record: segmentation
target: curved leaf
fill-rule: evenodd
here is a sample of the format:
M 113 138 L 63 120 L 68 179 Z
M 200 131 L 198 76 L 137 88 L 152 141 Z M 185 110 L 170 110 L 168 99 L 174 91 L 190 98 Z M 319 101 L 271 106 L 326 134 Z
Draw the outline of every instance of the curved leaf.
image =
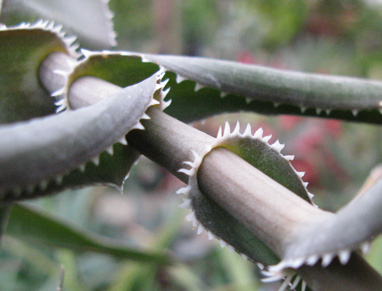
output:
M 222 245 L 231 244 L 231 248 L 243 253 L 247 248 L 250 259 L 272 264 L 278 261 L 278 257 L 283 258 L 289 245 L 294 238 L 292 234 L 296 226 L 314 226 L 314 222 L 336 215 L 316 208 L 282 186 L 227 149 L 218 147 L 211 151 L 211 146 L 217 141 L 209 136 L 172 118 L 152 107 L 148 112 L 151 119 L 144 122 L 145 131 L 133 131 L 127 135 L 129 143 L 142 153 L 169 170 L 183 181 L 187 181 L 189 175 L 196 175 L 192 168 L 179 172 L 180 167 L 185 168 L 183 161 L 193 161 L 192 149 L 200 157 L 209 152 L 205 157 L 197 173 L 197 183 L 201 191 L 207 195 L 193 196 L 195 212 L 186 217 L 193 222 L 198 232 L 205 230 L 214 230 L 219 231 L 219 237 L 223 240 Z M 354 284 L 351 290 L 361 290 L 369 285 L 376 286 L 382 286 L 381 277 L 360 258 L 355 254 L 347 265 L 333 264 L 324 269 L 317 261 L 308 260 L 308 265 L 300 266 L 304 261 L 296 260 L 291 268 L 299 268 L 295 271 L 310 283 L 315 289 L 325 286 L 326 290 L 338 290 L 336 280 L 349 287 L 347 279 L 350 275 Z M 276 280 L 283 278 L 285 274 L 282 269 L 277 270 L 273 269 L 275 277 L 269 279 Z M 324 278 L 330 273 L 330 282 L 316 282 L 315 277 Z M 187 194 L 191 189 L 187 187 L 177 194 Z M 182 207 L 190 207 L 190 202 L 185 200 Z M 195 163 L 188 162 L 185 164 L 190 166 Z M 199 226 L 201 220 L 205 226 Z M 326 288 L 331 285 L 331 289 Z
M 200 156 L 195 152 L 195 161 L 184 162 L 187 166 L 179 171 L 189 175 L 188 186 L 179 190 L 179 194 L 184 194 L 186 197 L 182 206 L 192 210 L 189 218 L 192 222 L 194 227 L 198 229 L 198 233 L 207 230 L 210 236 L 216 235 L 221 241 L 223 245 L 227 244 L 233 247 L 235 250 L 251 260 L 266 265 L 271 265 L 278 261 L 277 257 L 261 239 L 253 232 L 249 228 L 242 220 L 238 219 L 237 211 L 244 211 L 244 209 L 238 209 L 234 207 L 235 211 L 230 211 L 212 200 L 208 192 L 203 192 L 198 184 L 198 169 L 203 162 L 203 158 L 217 148 L 223 147 L 228 149 L 262 172 L 294 193 L 309 202 L 311 202 L 309 194 L 299 175 L 289 162 L 290 156 L 285 156 L 281 154 L 281 150 L 284 146 L 277 142 L 272 145 L 268 144 L 270 137 L 263 137 L 263 130 L 259 128 L 253 136 L 249 125 L 243 133 L 240 132 L 240 126 L 239 122 L 232 133 L 227 122 L 223 131 L 220 127 L 216 141 L 210 148 L 206 148 L 206 152 Z M 251 215 L 249 213 L 245 219 L 253 223 Z M 231 201 L 230 204 L 235 205 L 236 201 Z M 189 165 L 192 169 L 187 169 Z
M 380 215 L 382 208 L 381 198 L 382 184 L 382 180 L 379 180 L 359 197 L 337 212 L 335 216 L 316 220 L 308 225 L 303 225 L 295 230 L 295 233 L 291 234 L 294 238 L 288 247 L 282 264 L 287 266 L 298 259 L 303 261 L 303 263 L 309 260 L 318 260 L 322 258 L 322 263 L 324 266 L 330 264 L 333 258 L 338 256 L 342 263 L 346 263 L 350 256 L 350 253 L 354 250 L 360 249 L 366 253 L 370 247 L 370 240 L 382 232 L 382 224 L 380 219 Z M 320 232 L 320 236 L 316 235 Z
M 73 83 L 78 79 L 84 76 L 90 76 L 98 78 L 118 86 L 123 87 L 130 86 L 150 77 L 161 68 L 158 65 L 144 61 L 140 56 L 132 55 L 124 52 L 114 51 L 116 52 L 108 51 L 96 52 L 85 50 L 81 50 L 84 57 L 79 63 L 73 63 L 71 70 L 67 72 L 61 72 L 66 81 L 64 88 L 54 92 L 54 96 L 62 99 L 60 103 L 62 104 L 58 111 L 60 111 L 66 108 L 72 109 L 92 104 L 104 96 L 101 94 L 91 94 L 91 97 L 84 94 L 78 98 L 70 97 L 69 92 Z M 163 92 L 157 98 L 163 105 Z M 58 95 L 59 92 L 63 94 Z
M 113 15 L 109 9 L 107 0 L 81 0 L 83 1 L 69 0 L 64 1 L 56 0 L 4 0 L 1 9 L 0 22 L 10 25 L 16 25 L 21 22 L 33 22 L 42 19 L 50 20 L 64 25 L 66 30 L 78 36 L 81 42 L 82 46 L 95 49 L 105 49 L 116 45 L 116 37 L 111 19 Z
M 63 175 L 70 171 L 78 168 L 91 159 L 98 165 L 98 155 L 118 141 L 125 143 L 124 137 L 127 132 L 136 128 L 142 128 L 139 120 L 145 117 L 144 113 L 149 106 L 158 103 L 152 99 L 155 92 L 161 89 L 158 85 L 158 75 L 154 74 L 153 76 L 134 86 L 130 86 L 111 96 L 92 105 L 73 111 L 69 111 L 62 114 L 50 116 L 0 127 L 0 159 L 1 169 L 7 169 L 0 172 L 0 191 L 2 195 L 2 200 L 9 200 L 32 197 L 31 192 L 35 191 L 35 186 L 39 185 L 39 190 L 36 194 L 43 192 L 49 183 L 55 178 L 57 186 L 61 184 Z M 106 177 L 102 177 L 102 172 L 92 171 L 96 173 L 90 180 L 94 182 L 105 182 Z M 71 181 L 76 185 L 86 182 L 87 178 L 80 182 L 81 175 L 73 175 Z M 124 155 L 128 154 L 125 148 Z M 115 182 L 111 178 L 110 183 Z
M 70 42 L 61 31 L 61 28 L 53 25 L 47 22 L 42 22 L 32 25 L 24 25 L 12 28 L 0 27 L 0 123 L 9 123 L 29 119 L 33 117 L 44 116 L 54 112 L 54 106 L 53 101 L 42 87 L 38 78 L 38 73 L 39 67 L 44 58 L 53 52 L 61 52 L 75 57 L 76 54 Z
M 381 99 L 382 82 L 355 78 L 304 73 L 274 69 L 255 65 L 248 65 L 227 61 L 196 57 L 153 55 L 144 55 L 149 59 L 160 64 L 168 70 L 177 74 L 176 78 L 173 74 L 168 74 L 170 91 L 168 97 L 174 102 L 167 112 L 176 117 L 189 122 L 223 112 L 248 111 L 253 111 L 265 114 L 287 114 L 326 117 L 354 121 L 382 124 L 382 106 Z M 221 99 L 221 95 L 229 95 Z
M 114 256 L 119 259 L 125 259 L 145 262 L 168 264 L 171 260 L 169 256 L 160 252 L 156 252 L 133 249 L 109 239 L 105 238 L 78 228 L 59 219 L 51 216 L 31 207 L 17 204 L 12 209 L 6 234 L 22 240 L 54 247 L 66 248 L 78 251 L 87 252 L 94 252 L 106 254 Z

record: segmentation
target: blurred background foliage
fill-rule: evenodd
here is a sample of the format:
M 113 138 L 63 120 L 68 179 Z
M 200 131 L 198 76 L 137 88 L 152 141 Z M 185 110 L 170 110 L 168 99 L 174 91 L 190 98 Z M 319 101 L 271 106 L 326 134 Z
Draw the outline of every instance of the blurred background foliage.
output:
M 78 252 L 68 249 L 51 247 L 6 236 L 2 246 L 0 268 L 0 290 L 55 290 L 59 281 L 60 265 L 64 265 L 65 273 L 64 290 L 277 290 L 279 284 L 261 284 L 257 267 L 220 247 L 217 242 L 208 240 L 205 235 L 198 236 L 189 223 L 184 221 L 187 211 L 177 208 L 181 201 L 174 193 L 183 184 L 149 160 L 142 158 L 126 182 L 123 196 L 116 190 L 105 187 L 97 187 L 67 192 L 51 198 L 28 202 L 79 227 L 85 232 L 93 232 L 130 246 L 149 251 L 167 251 L 176 257 L 176 262 L 170 265 L 161 265 L 150 261 L 145 263 L 122 259 L 95 252 Z M 382 79 L 382 1 L 374 0 L 347 1 L 343 0 L 245 0 L 241 1 L 225 0 L 111 0 L 111 7 L 115 14 L 115 27 L 118 34 L 118 49 L 156 53 L 196 55 L 234 60 L 245 63 L 326 74 L 337 74 Z M 231 114 L 212 118 L 194 125 L 215 136 L 218 128 L 226 119 L 233 125 L 238 118 L 243 126 L 248 122 L 255 127 L 263 127 L 265 132 L 287 144 L 284 153 L 296 155 L 294 164 L 298 171 L 306 171 L 305 181 L 309 182 L 309 190 L 316 195 L 314 200 L 322 208 L 335 211 L 355 195 L 372 168 L 381 162 L 382 150 L 379 146 L 382 142 L 381 130 L 376 126 L 347 123 L 325 119 L 308 119 L 290 116 L 269 117 L 246 113 L 238 115 Z M 367 259 L 378 271 L 382 273 L 382 242 L 377 238 Z

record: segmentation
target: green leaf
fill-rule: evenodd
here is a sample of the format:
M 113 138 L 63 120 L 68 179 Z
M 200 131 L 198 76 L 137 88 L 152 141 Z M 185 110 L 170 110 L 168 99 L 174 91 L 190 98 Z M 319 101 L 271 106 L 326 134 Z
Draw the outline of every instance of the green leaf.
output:
M 333 118 L 346 120 L 382 124 L 382 116 L 380 112 L 382 107 L 381 100 L 382 83 L 378 81 L 346 77 L 314 74 L 274 69 L 255 65 L 248 65 L 227 61 L 196 57 L 153 55 L 144 55 L 150 60 L 164 66 L 166 70 L 177 74 L 177 81 L 173 73 L 168 74 L 170 91 L 167 97 L 173 101 L 167 112 L 175 117 L 187 122 L 205 118 L 212 115 L 225 112 L 252 111 L 264 114 L 286 114 Z M 220 98 L 221 94 L 228 94 L 228 97 Z
M 62 97 L 67 99 L 68 108 L 79 108 L 68 95 L 69 90 L 72 84 L 78 79 L 85 76 L 90 76 L 98 78 L 120 87 L 127 87 L 138 83 L 150 77 L 160 69 L 158 65 L 149 62 L 145 62 L 140 56 L 118 51 L 109 51 L 95 52 L 82 49 L 81 51 L 84 57 L 80 62 L 73 64 L 73 68 L 68 72 L 64 72 L 63 74 L 66 80 L 65 87 L 62 89 L 64 93 Z M 92 104 L 99 100 L 99 99 L 102 94 L 91 94 L 87 101 L 85 100 L 86 96 L 78 96 L 81 98 L 79 106 L 83 106 L 88 104 Z M 90 95 L 89 93 L 81 95 Z M 162 102 L 161 97 L 159 101 Z
M 9 25 L 16 25 L 21 22 L 34 22 L 40 19 L 50 20 L 65 26 L 65 30 L 78 36 L 82 46 L 94 49 L 105 49 L 116 45 L 115 34 L 113 28 L 112 20 L 113 15 L 108 7 L 107 1 L 103 0 L 81 0 L 83 1 L 69 0 L 64 1 L 56 0 L 4 0 L 1 8 L 0 22 Z
M 12 207 L 11 205 L 0 205 L 0 247 L 1 245 L 2 239 L 4 232 L 5 232 L 9 217 L 10 212 Z
M 41 244 L 53 247 L 65 248 L 83 252 L 95 252 L 114 256 L 119 259 L 125 259 L 143 262 L 160 263 L 170 263 L 170 258 L 166 255 L 159 252 L 153 252 L 133 249 L 109 239 L 104 238 L 97 235 L 76 227 L 68 223 L 25 205 L 16 204 L 12 210 L 6 234 L 28 242 Z
M 1 200 L 10 200 L 30 198 L 44 193 L 47 189 L 51 191 L 90 183 L 108 183 L 120 186 L 130 167 L 137 157 L 137 153 L 131 149 L 115 147 L 118 156 L 114 159 L 105 158 L 106 162 L 99 169 L 88 165 L 83 175 L 78 169 L 92 158 L 97 165 L 99 155 L 119 141 L 126 144 L 125 134 L 133 129 L 142 128 L 139 120 L 144 117 L 146 108 L 156 103 L 153 100 L 154 93 L 158 90 L 158 77 L 155 73 L 153 76 L 134 86 L 130 86 L 101 101 L 89 106 L 60 114 L 0 127 L 0 137 L 7 137 L 0 139 L 0 165 L 4 170 L 0 172 L 0 191 L 2 195 Z M 123 163 L 108 174 L 105 171 L 119 163 Z M 62 181 L 63 176 L 73 169 L 77 171 L 70 175 Z M 57 185 L 52 186 L 52 182 Z
M 41 86 L 38 76 L 39 67 L 44 58 L 50 54 L 57 51 L 65 53 L 71 56 L 76 56 L 76 54 L 68 41 L 62 34 L 59 27 L 48 26 L 48 23 L 41 23 L 31 26 L 22 26 L 14 28 L 10 28 L 0 27 L 0 123 L 8 123 L 25 120 L 35 117 L 44 116 L 53 113 L 55 108 L 54 101 Z

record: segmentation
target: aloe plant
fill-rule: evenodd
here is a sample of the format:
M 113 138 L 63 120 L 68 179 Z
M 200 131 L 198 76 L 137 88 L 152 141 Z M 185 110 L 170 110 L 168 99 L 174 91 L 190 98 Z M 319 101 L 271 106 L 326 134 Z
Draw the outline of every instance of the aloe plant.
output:
M 108 50 L 115 40 L 110 20 L 112 15 L 103 1 L 82 1 L 92 11 L 84 18 L 68 18 L 76 11 L 74 3 L 66 3 L 62 11 L 60 1 L 51 1 L 51 6 L 46 6 L 44 1 L 9 1 L 1 2 L 0 27 L 0 166 L 0 216 L 2 233 L 6 227 L 10 210 L 13 206 L 7 233 L 22 238 L 28 237 L 41 242 L 76 249 L 86 248 L 143 261 L 151 260 L 165 264 L 177 260 L 161 253 L 143 254 L 97 238 L 84 236 L 62 223 L 24 206 L 18 205 L 20 201 L 51 195 L 68 189 L 98 184 L 109 185 L 121 190 L 131 168 L 141 153 L 160 165 L 187 184 L 176 193 L 184 196 L 181 207 L 190 209 L 188 219 L 199 234 L 206 231 L 210 237 L 259 266 L 265 275 L 265 281 L 284 280 L 282 288 L 310 288 L 314 290 L 379 290 L 382 286 L 382 278 L 359 255 L 358 250 L 366 252 L 372 239 L 382 231 L 379 212 L 382 208 L 379 197 L 382 187 L 380 176 L 374 174 L 358 196 L 336 213 L 321 210 L 315 205 L 303 179 L 304 173 L 296 171 L 290 162 L 295 157 L 281 153 L 284 146 L 278 141 L 269 145 L 270 136 L 264 136 L 261 128 L 254 131 L 250 126 L 242 127 L 239 122 L 232 131 L 227 122 L 214 138 L 194 128 L 188 123 L 226 112 L 248 111 L 264 114 L 285 114 L 327 118 L 376 124 L 382 123 L 382 83 L 372 80 L 288 71 L 207 58 L 149 54 Z M 65 231 L 65 237 L 46 236 L 41 233 L 51 231 L 53 226 Z M 27 216 L 36 224 L 41 220 L 50 221 L 46 230 L 28 225 Z M 86 49 L 78 49 L 75 39 L 66 32 L 77 34 L 81 43 Z M 32 23 L 13 23 L 23 19 Z M 93 29 L 83 29 L 82 22 Z

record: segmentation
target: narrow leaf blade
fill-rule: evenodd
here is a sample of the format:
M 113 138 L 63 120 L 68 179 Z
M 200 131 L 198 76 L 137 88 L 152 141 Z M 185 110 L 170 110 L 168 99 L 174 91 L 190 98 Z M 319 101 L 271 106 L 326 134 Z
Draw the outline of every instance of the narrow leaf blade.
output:
M 7 230 L 7 234 L 22 240 L 49 246 L 70 249 L 77 251 L 85 252 L 89 251 L 112 255 L 120 259 L 126 259 L 144 262 L 163 263 L 169 262 L 169 257 L 163 253 L 146 251 L 133 249 L 121 244 L 78 228 L 68 223 L 25 205 L 16 204 L 12 210 Z

